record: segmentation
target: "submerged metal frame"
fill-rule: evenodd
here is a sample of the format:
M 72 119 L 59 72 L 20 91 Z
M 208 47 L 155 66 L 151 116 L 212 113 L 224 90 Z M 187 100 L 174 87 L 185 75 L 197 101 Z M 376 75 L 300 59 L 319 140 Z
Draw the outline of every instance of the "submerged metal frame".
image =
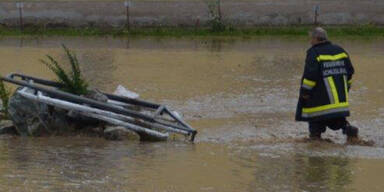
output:
M 149 133 L 158 134 L 162 135 L 164 138 L 164 133 L 141 126 L 142 125 L 166 131 L 165 133 L 172 132 L 188 136 L 192 142 L 194 141 L 197 131 L 190 126 L 173 112 L 163 105 L 158 104 L 138 99 L 133 99 L 106 93 L 102 93 L 108 97 L 108 103 L 106 103 L 68 93 L 59 90 L 63 84 L 18 73 L 12 73 L 5 77 L 1 77 L 0 79 L 7 82 L 35 90 L 36 94 L 27 93 L 26 91 L 19 90 L 20 94 L 31 99 L 61 108 L 65 108 L 69 110 L 68 106 L 74 107 L 70 109 L 79 111 L 84 115 L 88 114 L 93 117 L 112 124 L 119 125 L 136 132 L 140 129 L 141 131 L 148 130 Z M 133 110 L 122 107 L 125 105 L 138 106 L 147 111 L 151 111 L 151 114 L 146 114 Z M 167 120 L 164 115 L 169 115 Z M 137 120 L 141 121 L 139 126 Z M 16 80 L 17 77 L 22 80 Z

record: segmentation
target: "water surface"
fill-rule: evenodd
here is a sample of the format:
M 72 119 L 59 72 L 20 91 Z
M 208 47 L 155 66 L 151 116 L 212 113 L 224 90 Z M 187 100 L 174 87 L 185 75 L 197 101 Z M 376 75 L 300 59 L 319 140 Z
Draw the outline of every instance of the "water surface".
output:
M 351 95 L 352 113 L 351 122 L 361 128 L 361 137 L 375 141 L 376 145 L 371 147 L 345 145 L 345 139 L 341 132 L 326 131 L 325 137 L 330 138 L 334 143 L 309 143 L 301 141 L 308 135 L 306 124 L 293 122 L 298 93 L 298 86 L 304 63 L 305 52 L 308 47 L 307 39 L 266 37 L 245 39 L 235 38 L 164 39 L 150 38 L 126 39 L 102 38 L 67 38 L 60 37 L 38 38 L 7 38 L 0 39 L 0 73 L 19 72 L 51 79 L 55 78 L 38 60 L 49 54 L 64 62 L 65 57 L 60 47 L 61 43 L 76 51 L 86 77 L 93 87 L 112 92 L 119 83 L 139 93 L 142 98 L 166 104 L 183 113 L 186 120 L 199 131 L 196 144 L 191 144 L 180 139 L 163 143 L 141 143 L 137 141 L 110 142 L 100 138 L 74 137 L 25 138 L 4 136 L 0 137 L 0 191 L 382 191 L 384 184 L 381 180 L 384 174 L 379 171 L 384 169 L 384 136 L 382 129 L 384 122 L 383 76 L 384 68 L 383 63 L 384 39 L 340 39 L 334 40 L 348 50 L 356 69 Z

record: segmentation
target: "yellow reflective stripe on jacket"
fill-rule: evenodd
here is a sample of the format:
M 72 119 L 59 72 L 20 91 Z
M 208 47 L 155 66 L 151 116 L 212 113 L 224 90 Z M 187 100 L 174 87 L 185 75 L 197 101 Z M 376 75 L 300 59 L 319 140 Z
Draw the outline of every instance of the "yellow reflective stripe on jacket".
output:
M 315 83 L 317 82 L 309 80 L 304 78 L 303 80 L 303 84 L 309 86 L 309 87 L 313 87 L 317 84 Z
M 344 108 L 349 107 L 349 103 L 348 102 L 344 102 L 342 103 L 338 103 L 325 105 L 316 107 L 308 108 L 304 108 L 303 107 L 302 112 L 307 114 L 319 112 L 325 111 L 333 109 Z
M 327 79 L 329 83 L 332 93 L 335 104 L 339 103 L 339 98 L 338 93 L 334 80 L 332 76 L 328 77 L 327 78 Z
M 343 78 L 344 80 L 344 84 L 345 92 L 346 102 L 348 102 L 348 87 L 347 82 L 347 78 L 344 74 Z
M 303 107 L 302 112 L 304 116 L 316 116 L 323 115 L 329 113 L 336 112 L 336 111 L 340 112 L 340 110 L 347 110 L 348 106 L 349 108 L 348 97 L 346 77 L 344 76 L 345 91 L 346 97 L 346 101 L 341 103 L 340 102 L 338 93 L 334 80 L 332 76 L 326 78 L 327 83 L 329 84 L 329 88 L 331 93 L 332 98 L 330 98 L 331 102 L 335 102 L 333 103 L 321 106 L 309 108 L 304 108 Z
M 320 55 L 317 57 L 317 61 L 334 61 L 346 58 L 348 58 L 348 55 L 344 52 L 345 53 L 341 53 L 336 55 Z

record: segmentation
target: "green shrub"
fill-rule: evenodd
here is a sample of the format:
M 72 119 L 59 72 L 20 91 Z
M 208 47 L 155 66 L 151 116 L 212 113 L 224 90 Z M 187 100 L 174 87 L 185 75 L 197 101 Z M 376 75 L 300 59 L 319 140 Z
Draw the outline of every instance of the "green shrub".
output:
M 77 58 L 75 54 L 70 51 L 65 45 L 62 45 L 62 46 L 69 61 L 71 69 L 70 71 L 65 71 L 63 67 L 51 56 L 50 55 L 46 55 L 46 56 L 48 60 L 45 60 L 41 59 L 40 61 L 44 64 L 56 75 L 57 79 L 57 81 L 63 85 L 61 89 L 62 90 L 66 92 L 78 95 L 83 95 L 87 94 L 88 90 L 88 84 L 84 78 L 83 77 L 80 69 L 80 65 Z

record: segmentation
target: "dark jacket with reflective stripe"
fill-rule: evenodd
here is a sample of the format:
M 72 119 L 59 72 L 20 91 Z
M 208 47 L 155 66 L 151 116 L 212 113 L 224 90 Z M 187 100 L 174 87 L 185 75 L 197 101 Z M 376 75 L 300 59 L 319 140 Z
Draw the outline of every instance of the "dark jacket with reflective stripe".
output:
M 348 55 L 344 49 L 327 41 L 313 46 L 308 50 L 306 60 L 304 72 L 301 82 L 300 95 L 299 101 L 297 106 L 296 117 L 296 121 L 318 121 L 349 116 L 350 112 L 349 111 L 348 94 L 351 81 L 354 70 L 352 64 Z M 309 95 L 309 99 L 303 99 L 302 95 Z

